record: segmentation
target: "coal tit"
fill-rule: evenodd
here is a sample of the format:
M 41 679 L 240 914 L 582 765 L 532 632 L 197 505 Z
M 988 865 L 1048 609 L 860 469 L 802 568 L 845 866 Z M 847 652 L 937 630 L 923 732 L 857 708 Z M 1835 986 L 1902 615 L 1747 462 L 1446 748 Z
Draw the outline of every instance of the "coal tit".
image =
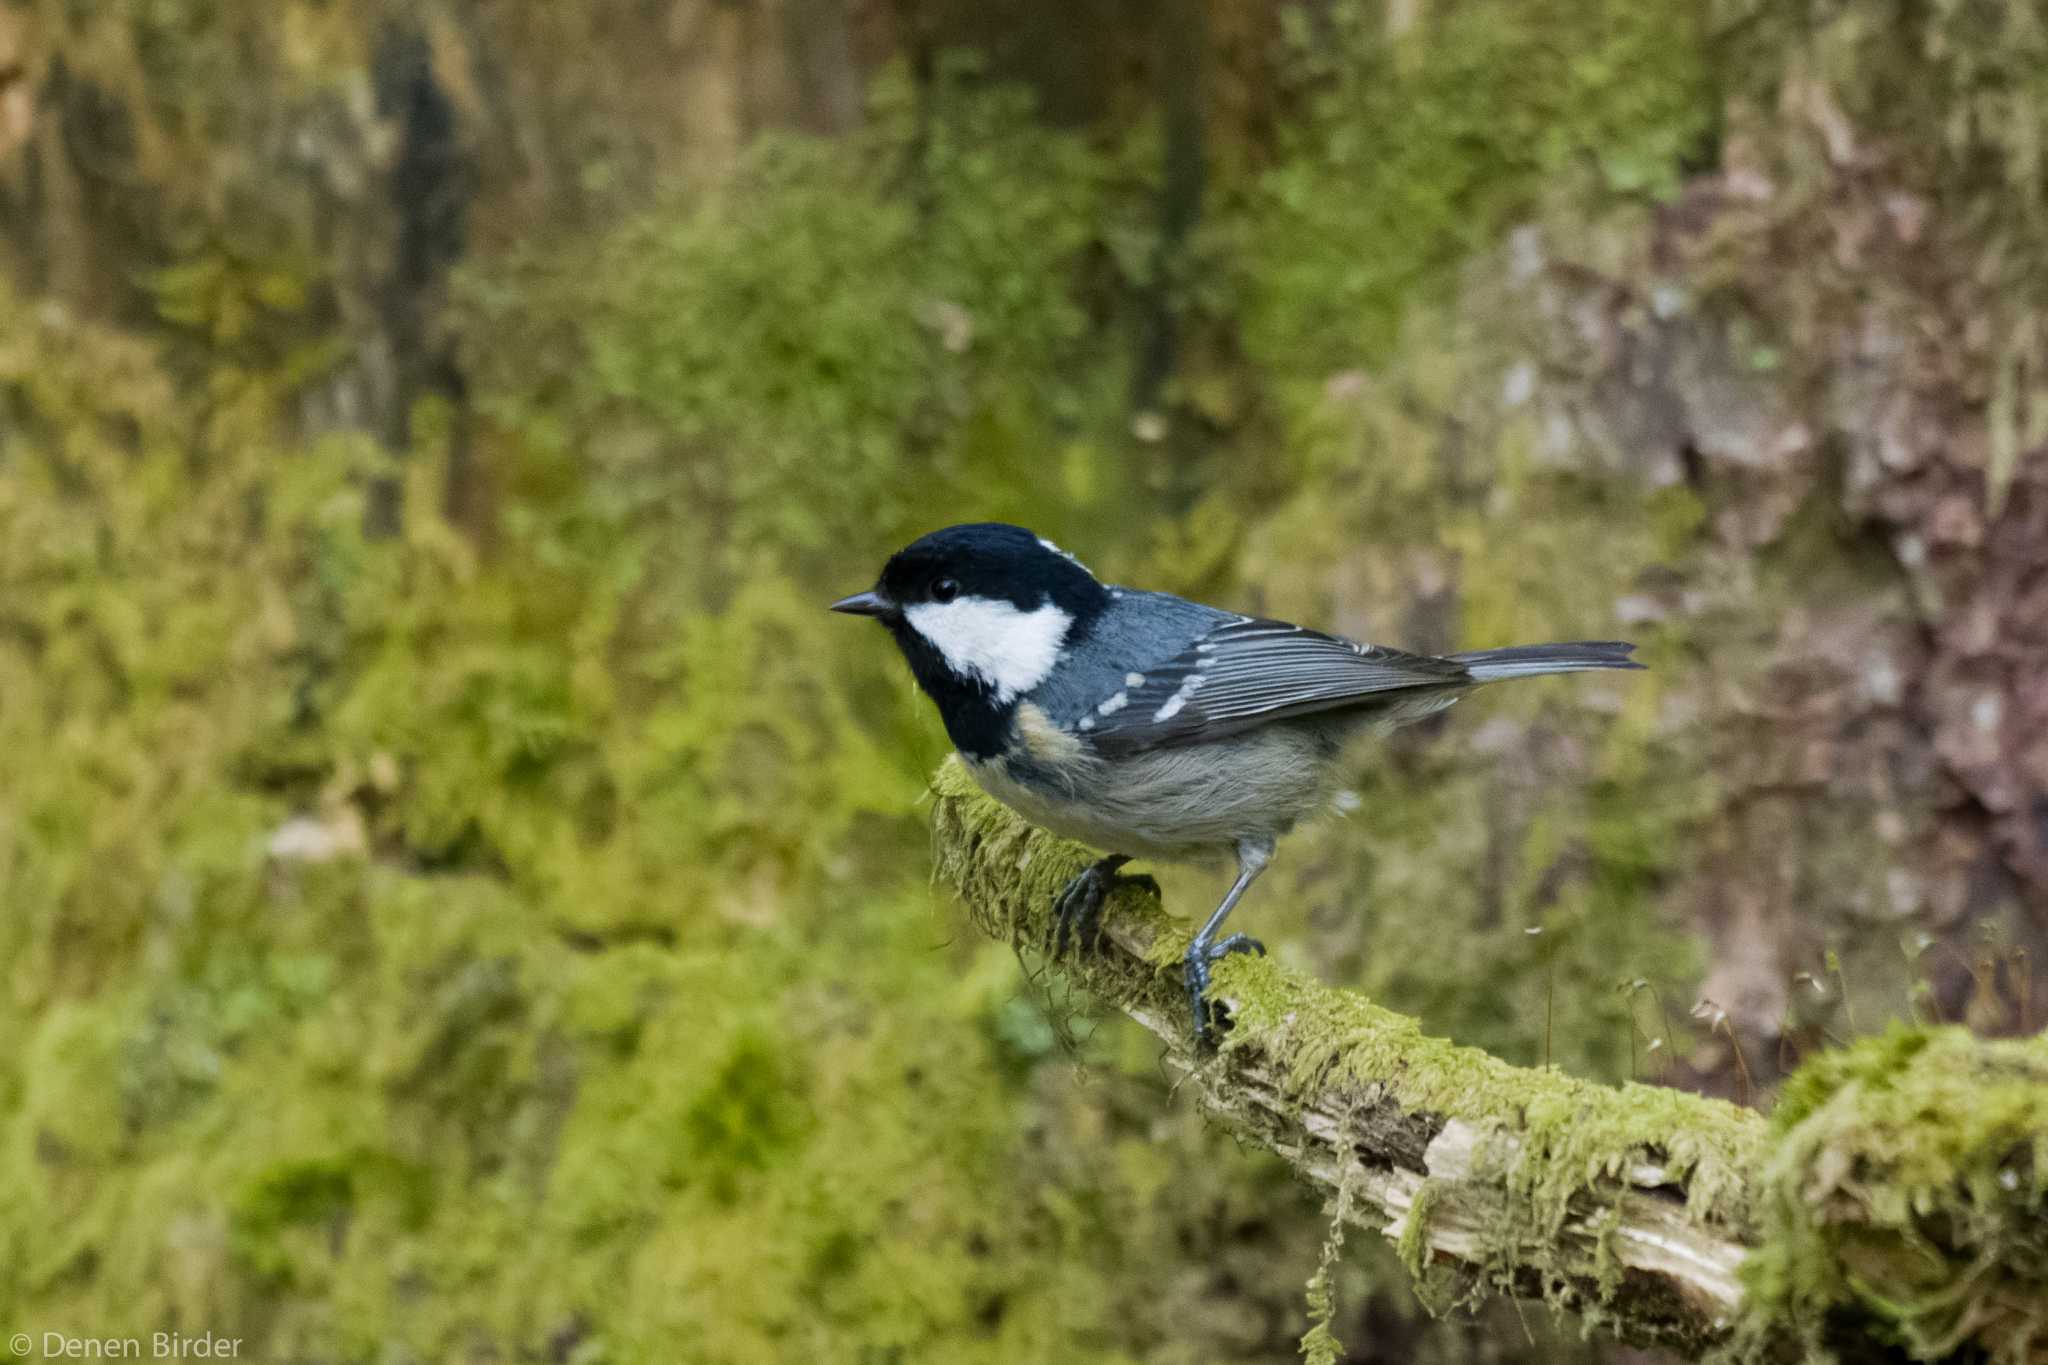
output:
M 1058 897 L 1056 953 L 1071 935 L 1090 944 L 1102 902 L 1132 857 L 1187 861 L 1234 854 L 1237 878 L 1186 951 L 1184 977 L 1198 1041 L 1210 1032 L 1205 997 L 1212 964 L 1229 953 L 1264 950 L 1244 934 L 1216 937 L 1228 915 L 1269 862 L 1279 837 L 1323 804 L 1344 741 L 1360 730 L 1384 731 L 1444 709 L 1481 683 L 1593 669 L 1634 669 L 1627 642 L 1582 642 L 1522 646 L 1433 657 L 1361 643 L 1283 622 L 1236 614 L 1166 594 L 1105 585 L 1069 553 L 1023 527 L 981 522 L 934 531 L 892 556 L 874 588 L 834 602 L 830 610 L 875 618 L 888 628 L 969 771 L 985 790 L 1032 822 L 1108 854 L 1075 878 Z

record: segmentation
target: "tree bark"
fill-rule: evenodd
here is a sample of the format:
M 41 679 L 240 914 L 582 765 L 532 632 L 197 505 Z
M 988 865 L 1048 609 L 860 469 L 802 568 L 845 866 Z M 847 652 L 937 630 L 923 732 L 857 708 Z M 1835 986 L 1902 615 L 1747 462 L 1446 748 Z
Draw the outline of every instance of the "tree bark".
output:
M 1519 1068 L 1422 1033 L 1420 1024 L 1259 957 L 1233 956 L 1217 966 L 1214 994 L 1230 1018 L 1220 1048 L 1196 1052 L 1178 966 L 1189 932 L 1142 890 L 1126 886 L 1111 899 L 1094 952 L 1070 949 L 1057 965 L 1157 1036 L 1204 1110 L 1242 1138 L 1278 1154 L 1307 1180 L 1334 1193 L 1337 1214 L 1393 1240 L 1433 1310 L 1500 1292 L 1543 1298 L 1627 1342 L 1743 1359 L 1935 1360 L 1958 1354 L 2015 1362 L 2048 1358 L 2048 1040 L 1986 1042 L 1958 1029 L 1901 1030 L 1816 1060 L 1790 1080 L 1774 1117 L 1660 1086 L 1602 1086 L 1547 1069 Z M 1093 855 L 1027 825 L 979 792 L 955 762 L 935 777 L 935 862 L 982 930 L 1020 949 L 1045 950 L 1054 895 Z

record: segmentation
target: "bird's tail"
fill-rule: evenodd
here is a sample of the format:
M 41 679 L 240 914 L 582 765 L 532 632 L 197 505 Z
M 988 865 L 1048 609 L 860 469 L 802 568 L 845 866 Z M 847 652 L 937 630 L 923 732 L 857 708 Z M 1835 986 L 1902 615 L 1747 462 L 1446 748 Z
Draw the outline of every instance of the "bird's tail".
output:
M 1590 641 L 1518 646 L 1449 655 L 1450 659 L 1465 666 L 1477 682 L 1488 682 L 1521 677 L 1602 669 L 1640 669 L 1644 667 L 1628 658 L 1634 647 L 1632 643 L 1612 641 Z

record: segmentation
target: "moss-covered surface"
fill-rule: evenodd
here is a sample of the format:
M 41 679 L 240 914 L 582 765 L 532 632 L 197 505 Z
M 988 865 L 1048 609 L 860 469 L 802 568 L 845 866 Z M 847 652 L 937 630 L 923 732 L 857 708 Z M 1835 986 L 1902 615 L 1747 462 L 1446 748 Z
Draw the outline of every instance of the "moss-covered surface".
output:
M 1180 1029 L 1179 961 L 1191 933 L 1139 890 L 1113 900 L 1109 933 L 1120 950 L 1061 963 L 1109 1002 L 1147 1018 L 1189 1062 L 1214 1109 L 1241 1131 L 1305 1164 L 1315 1111 L 1330 1113 L 1333 1095 L 1363 1097 L 1432 1133 L 1454 1119 L 1484 1134 L 1468 1174 L 1507 1193 L 1468 1268 L 1467 1288 L 1548 1295 L 1635 1335 L 1628 1285 L 1610 1256 L 1618 1193 L 1642 1167 L 1657 1167 L 1656 1188 L 1681 1199 L 1687 1218 L 1746 1250 L 1740 1314 L 1708 1315 L 1671 1339 L 1749 1359 L 1777 1356 L 1795 1342 L 1816 1357 L 1902 1347 L 1913 1360 L 1940 1360 L 1969 1344 L 2000 1363 L 2030 1361 L 2048 1329 L 2048 1043 L 1984 1041 L 1958 1029 L 1894 1031 L 1815 1059 L 1790 1077 L 1772 1119 L 1732 1105 L 1640 1083 L 1612 1086 L 1513 1065 L 1439 1037 L 1355 994 L 1327 988 L 1266 958 L 1234 956 L 1218 966 L 1213 995 L 1230 1003 L 1229 1029 L 1215 1060 L 1198 1060 Z M 936 775 L 935 863 L 984 931 L 1021 948 L 1049 943 L 1053 896 L 1091 855 L 1027 826 L 981 793 L 956 762 Z M 1365 1164 L 1430 1170 L 1381 1115 L 1348 1138 Z M 1429 1269 L 1422 1234 L 1442 1186 L 1426 1178 L 1396 1233 L 1404 1263 L 1420 1277 Z M 1590 1290 L 1586 1260 L 1565 1244 L 1568 1218 L 1604 1221 Z
M 1754 1320 L 1797 1324 L 1815 1342 L 1846 1320 L 1855 1321 L 1919 1359 L 1942 1359 L 1975 1342 L 1997 1361 L 2026 1361 L 2048 1350 L 2048 1038 L 1987 1043 L 1960 1029 L 1896 1029 L 1813 1060 L 1789 1080 L 1772 1119 L 1772 1156 L 1758 1174 L 1763 1244 L 1747 1268 Z

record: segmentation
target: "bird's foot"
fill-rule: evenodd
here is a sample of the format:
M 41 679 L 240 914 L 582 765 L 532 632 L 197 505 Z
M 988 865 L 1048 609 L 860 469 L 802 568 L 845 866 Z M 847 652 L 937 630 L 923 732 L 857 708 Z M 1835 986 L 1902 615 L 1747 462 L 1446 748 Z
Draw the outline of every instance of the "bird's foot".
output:
M 1234 953 L 1249 953 L 1263 956 L 1266 951 L 1263 944 L 1243 933 L 1238 933 L 1210 944 L 1199 939 L 1192 943 L 1184 960 L 1185 980 L 1194 1021 L 1197 1046 L 1213 1040 L 1212 1009 L 1205 1000 L 1213 964 Z
M 1058 895 L 1054 907 L 1055 922 L 1054 957 L 1064 956 L 1070 942 L 1076 942 L 1083 952 L 1093 952 L 1099 944 L 1099 913 L 1108 896 L 1121 885 L 1136 885 L 1157 897 L 1160 891 L 1156 880 L 1148 874 L 1121 875 L 1117 870 L 1129 859 L 1111 856 L 1094 863 L 1073 878 Z

